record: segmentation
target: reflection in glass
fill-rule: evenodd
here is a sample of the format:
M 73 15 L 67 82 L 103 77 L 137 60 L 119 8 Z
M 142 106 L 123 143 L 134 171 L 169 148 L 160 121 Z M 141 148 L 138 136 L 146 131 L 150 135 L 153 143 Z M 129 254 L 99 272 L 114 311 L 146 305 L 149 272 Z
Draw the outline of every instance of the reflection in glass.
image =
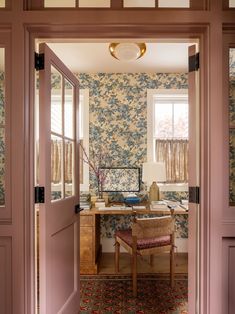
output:
M 64 158 L 65 162 L 65 198 L 74 194 L 74 158 L 73 160 L 74 152 L 74 142 L 66 140 L 64 148 L 65 152 Z
M 62 138 L 55 136 L 52 135 L 51 138 L 51 199 L 54 200 L 60 199 L 64 196 L 62 194 L 63 189 L 62 180 L 62 175 L 63 171 L 62 164 L 62 153 L 63 155 L 62 146 Z
M 62 78 L 60 73 L 53 67 L 51 67 L 51 131 L 56 133 L 58 134 L 62 134 Z
M 0 48 L 0 206 L 3 206 L 5 203 L 5 50 L 4 48 Z
M 74 126 L 73 101 L 73 87 L 66 79 L 65 82 L 65 86 L 64 113 L 64 133 L 65 137 L 69 137 L 71 139 L 75 138 L 74 137 Z
M 229 197 L 230 205 L 235 206 L 235 48 L 231 48 L 229 52 L 229 121 L 230 125 L 229 150 Z

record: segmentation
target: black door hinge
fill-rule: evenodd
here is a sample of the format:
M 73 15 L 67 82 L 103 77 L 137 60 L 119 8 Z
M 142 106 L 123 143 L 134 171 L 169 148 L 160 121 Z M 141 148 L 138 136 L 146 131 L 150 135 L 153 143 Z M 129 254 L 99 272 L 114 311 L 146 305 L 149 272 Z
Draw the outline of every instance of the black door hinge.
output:
M 44 54 L 35 53 L 35 68 L 37 71 L 45 69 L 44 68 Z
M 44 203 L 45 201 L 45 191 L 44 187 L 40 186 L 36 186 L 34 189 L 35 193 L 35 203 Z
M 198 70 L 200 66 L 199 53 L 194 54 L 196 55 L 189 56 L 189 60 L 188 69 L 189 72 L 198 71 Z
M 200 188 L 199 186 L 195 186 L 193 187 L 189 187 L 189 203 L 200 204 Z

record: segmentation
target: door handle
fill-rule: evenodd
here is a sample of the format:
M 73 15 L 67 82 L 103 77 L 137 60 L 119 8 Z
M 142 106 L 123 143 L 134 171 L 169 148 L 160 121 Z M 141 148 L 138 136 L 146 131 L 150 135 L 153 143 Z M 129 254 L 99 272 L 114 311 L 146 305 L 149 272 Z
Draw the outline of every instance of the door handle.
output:
M 77 214 L 83 210 L 85 209 L 83 208 L 82 207 L 81 209 L 80 204 L 76 204 L 78 205 L 75 205 L 74 212 L 75 210 L 75 214 Z

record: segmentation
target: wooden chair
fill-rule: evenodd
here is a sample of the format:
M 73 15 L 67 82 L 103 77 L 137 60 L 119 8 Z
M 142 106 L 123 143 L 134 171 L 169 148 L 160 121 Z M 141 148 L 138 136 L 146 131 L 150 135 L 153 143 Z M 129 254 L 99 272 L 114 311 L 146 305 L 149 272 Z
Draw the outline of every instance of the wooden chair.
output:
M 157 254 L 165 252 L 170 252 L 170 279 L 171 287 L 175 286 L 174 285 L 174 274 L 175 270 L 174 257 L 174 247 L 175 249 L 174 238 L 175 223 L 173 213 L 171 210 L 171 216 L 166 216 L 154 218 L 150 218 L 142 219 L 134 218 L 132 229 L 126 230 L 122 230 L 116 231 L 115 238 L 115 271 L 119 273 L 119 266 L 120 244 L 132 255 L 132 268 L 133 290 L 133 296 L 136 297 L 137 295 L 137 255 L 150 255 L 150 263 L 153 267 L 153 262 L 154 254 Z

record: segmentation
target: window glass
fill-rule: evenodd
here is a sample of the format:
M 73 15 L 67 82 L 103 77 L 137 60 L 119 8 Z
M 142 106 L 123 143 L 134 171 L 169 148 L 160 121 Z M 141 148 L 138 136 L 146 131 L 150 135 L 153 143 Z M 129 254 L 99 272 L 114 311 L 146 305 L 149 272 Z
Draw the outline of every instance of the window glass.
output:
M 79 0 L 79 7 L 106 7 L 110 8 L 111 4 L 110 0 Z
M 51 131 L 56 133 L 58 134 L 62 134 L 62 78 L 59 72 L 53 67 L 51 69 L 51 120 Z
M 229 129 L 230 127 L 229 136 L 229 188 L 229 195 L 230 205 L 234 206 L 235 204 L 235 48 L 230 48 L 229 55 Z
M 71 139 L 74 139 L 74 111 L 73 113 L 74 108 L 74 104 L 73 95 L 74 91 L 73 87 L 70 83 L 70 82 L 65 79 L 65 83 L 64 100 L 64 133 L 65 137 L 67 137 Z
M 170 8 L 189 8 L 190 6 L 190 1 L 188 0 L 159 0 L 158 3 L 158 7 L 161 8 L 165 7 L 165 8 L 169 7 Z
M 123 2 L 123 6 L 126 7 L 155 7 L 155 0 L 144 0 L 146 1 L 140 0 L 124 0 Z
M 60 7 L 76 7 L 76 1 L 74 0 L 44 0 L 44 6 L 45 8 Z
M 235 0 L 229 0 L 229 8 L 235 8 Z
M 155 136 L 158 138 L 188 138 L 188 104 L 185 102 L 181 102 L 176 100 L 168 101 L 162 101 L 155 99 Z
M 0 8 L 5 8 L 5 0 L 0 0 Z
M 0 48 L 0 206 L 3 206 L 5 203 L 5 54 L 4 56 L 5 51 L 4 48 Z
M 63 166 L 63 150 L 62 152 L 63 146 L 63 142 L 62 138 L 57 136 L 51 135 L 51 200 L 55 200 L 60 199 L 63 197 Z
M 82 147 L 80 145 L 80 190 L 85 192 L 89 191 L 89 166 L 84 160 L 84 153 L 85 151 L 87 155 L 89 158 L 89 90 L 87 89 L 80 89 L 79 92 L 79 137 L 80 143 Z

